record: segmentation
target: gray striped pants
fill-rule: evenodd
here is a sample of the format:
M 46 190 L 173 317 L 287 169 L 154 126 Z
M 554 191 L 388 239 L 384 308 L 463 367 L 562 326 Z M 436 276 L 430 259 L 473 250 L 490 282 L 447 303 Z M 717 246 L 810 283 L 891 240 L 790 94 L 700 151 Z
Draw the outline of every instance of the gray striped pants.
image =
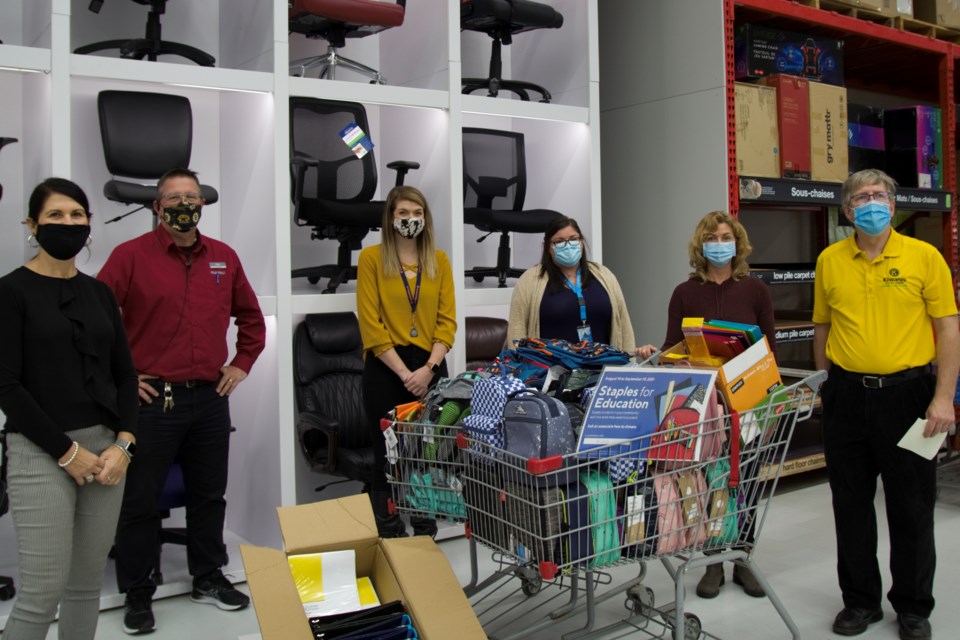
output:
M 2 635 L 2 640 L 44 640 L 60 605 L 59 639 L 64 640 L 94 640 L 97 625 L 100 591 L 108 552 L 113 542 L 122 499 L 124 484 L 109 487 L 94 483 L 78 486 L 69 474 L 57 466 L 57 461 L 21 434 L 10 432 L 7 436 L 9 500 L 18 543 L 20 583 L 15 604 Z M 98 454 L 115 441 L 115 433 L 106 427 L 99 425 L 68 432 L 80 445 Z

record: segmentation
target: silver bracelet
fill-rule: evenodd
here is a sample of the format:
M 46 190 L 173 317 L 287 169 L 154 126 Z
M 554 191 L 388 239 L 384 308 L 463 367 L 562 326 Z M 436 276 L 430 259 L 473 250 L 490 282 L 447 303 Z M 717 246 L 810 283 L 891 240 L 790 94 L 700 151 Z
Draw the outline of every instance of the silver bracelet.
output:
M 77 441 L 73 441 L 73 453 L 66 462 L 62 463 L 58 461 L 57 463 L 60 468 L 65 468 L 74 461 L 77 455 L 79 450 L 79 445 Z
M 120 445 L 115 442 L 110 445 L 113 446 L 121 450 L 127 458 L 128 462 L 132 461 L 132 456 L 127 450 L 127 449 Z

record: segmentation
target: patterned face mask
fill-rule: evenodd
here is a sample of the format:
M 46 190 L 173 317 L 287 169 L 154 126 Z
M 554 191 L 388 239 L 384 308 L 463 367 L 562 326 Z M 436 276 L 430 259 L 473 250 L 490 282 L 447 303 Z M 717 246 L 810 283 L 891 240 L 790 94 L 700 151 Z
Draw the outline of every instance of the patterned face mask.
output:
M 394 219 L 393 224 L 394 229 L 403 237 L 409 239 L 415 238 L 423 231 L 425 224 L 423 218 L 406 218 L 402 219 Z
M 175 206 L 169 207 L 164 207 L 161 214 L 163 220 L 178 232 L 185 232 L 195 228 L 200 220 L 202 205 L 182 201 Z

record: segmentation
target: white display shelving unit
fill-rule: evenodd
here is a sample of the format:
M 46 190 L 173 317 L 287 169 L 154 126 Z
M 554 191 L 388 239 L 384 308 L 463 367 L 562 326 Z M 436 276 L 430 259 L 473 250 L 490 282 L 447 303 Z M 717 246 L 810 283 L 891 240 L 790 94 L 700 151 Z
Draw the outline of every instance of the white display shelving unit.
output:
M 528 185 L 526 208 L 552 208 L 579 219 L 595 259 L 601 259 L 597 0 L 543 0 L 565 15 L 563 28 L 522 33 L 504 51 L 504 77 L 530 80 L 546 86 L 555 97 L 552 104 L 524 103 L 504 93 L 498 98 L 460 95 L 461 76 L 486 76 L 492 40 L 480 33 L 460 32 L 457 0 L 409 1 L 404 25 L 367 38 L 349 40 L 341 53 L 381 70 L 390 84 L 379 86 L 349 72 L 338 72 L 336 81 L 288 76 L 288 60 L 324 52 L 327 43 L 288 33 L 286 0 L 196 0 L 171 2 L 162 20 L 164 39 L 191 44 L 217 57 L 217 67 L 205 68 L 172 56 L 154 62 L 119 59 L 117 50 L 86 56 L 71 53 L 76 47 L 96 41 L 143 36 L 147 7 L 122 0 L 107 0 L 98 16 L 87 10 L 88 0 L 3 0 L 0 13 L 0 134 L 21 140 L 0 152 L 0 179 L 5 191 L 0 207 L 0 271 L 6 273 L 30 257 L 21 223 L 32 186 L 49 175 L 67 176 L 86 188 L 94 215 L 93 246 L 79 266 L 95 274 L 115 246 L 152 228 L 150 215 L 142 211 L 110 226 L 103 223 L 127 210 L 99 193 L 109 176 L 103 159 L 95 96 L 107 88 L 179 94 L 190 98 L 194 115 L 192 168 L 220 191 L 221 201 L 204 209 L 201 230 L 234 246 L 268 316 L 268 346 L 242 388 L 231 400 L 236 430 L 231 451 L 228 526 L 234 535 L 257 544 L 280 545 L 273 508 L 332 496 L 346 486 L 315 495 L 312 489 L 325 479 L 309 472 L 296 447 L 291 345 L 295 326 L 306 313 L 355 310 L 355 282 L 330 295 L 289 275 L 293 267 L 335 262 L 336 241 L 310 241 L 309 230 L 293 225 L 290 200 L 288 106 L 290 95 L 356 101 L 366 106 L 376 150 L 382 198 L 394 182 L 386 163 L 399 159 L 419 160 L 421 167 L 406 180 L 426 193 L 434 213 L 439 246 L 449 254 L 456 275 L 473 265 L 496 264 L 497 235 L 477 244 L 480 232 L 463 224 L 461 127 L 480 126 L 520 131 L 526 134 Z M 455 277 L 459 329 L 449 363 L 455 372 L 464 366 L 463 319 L 473 312 L 506 316 L 512 289 L 497 289 L 494 282 Z M 512 242 L 514 266 L 532 266 L 540 259 L 541 237 L 515 235 Z M 363 244 L 378 244 L 379 233 L 371 232 Z

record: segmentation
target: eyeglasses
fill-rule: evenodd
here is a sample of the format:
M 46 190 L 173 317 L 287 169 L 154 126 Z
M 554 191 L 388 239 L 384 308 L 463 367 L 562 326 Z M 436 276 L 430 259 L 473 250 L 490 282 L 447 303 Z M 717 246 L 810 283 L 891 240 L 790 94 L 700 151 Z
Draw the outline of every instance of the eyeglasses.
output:
M 574 237 L 567 239 L 559 239 L 555 240 L 551 243 L 555 249 L 560 249 L 571 245 L 575 246 L 579 246 L 581 242 L 581 238 Z
M 160 202 L 171 204 L 185 200 L 192 204 L 199 204 L 202 200 L 202 196 L 197 193 L 172 193 L 168 194 L 160 195 Z
M 890 203 L 892 199 L 892 193 L 881 191 L 870 194 L 867 193 L 855 195 L 850 198 L 851 203 L 857 206 L 861 206 L 872 200 L 875 200 L 881 203 Z

